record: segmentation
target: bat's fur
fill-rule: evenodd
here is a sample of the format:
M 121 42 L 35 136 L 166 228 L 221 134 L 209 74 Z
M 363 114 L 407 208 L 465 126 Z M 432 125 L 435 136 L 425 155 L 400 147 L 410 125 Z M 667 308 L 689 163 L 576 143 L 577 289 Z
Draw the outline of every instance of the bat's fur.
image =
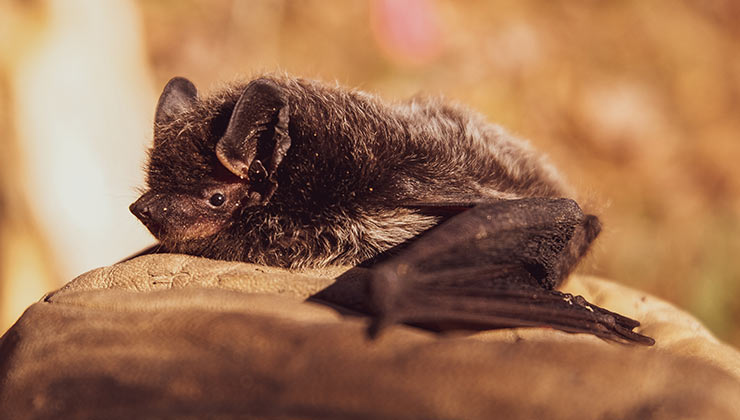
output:
M 440 217 L 403 206 L 412 202 L 468 202 L 527 197 L 562 197 L 568 194 L 553 166 L 524 141 L 516 138 L 469 109 L 434 98 L 419 98 L 392 104 L 367 93 L 281 75 L 262 76 L 280 87 L 288 102 L 290 147 L 276 172 L 277 190 L 265 205 L 244 206 L 221 216 L 222 220 L 182 216 L 168 219 L 159 214 L 169 206 L 200 206 L 220 185 L 236 188 L 237 194 L 248 194 L 234 186 L 248 182 L 226 172 L 213 151 L 228 125 L 232 110 L 248 83 L 239 83 L 196 100 L 176 114 L 155 123 L 154 146 L 150 153 L 147 182 L 152 200 L 151 211 L 158 222 L 148 226 L 167 250 L 209 257 L 294 268 L 335 264 L 356 264 L 409 239 L 439 223 Z M 162 197 L 179 197 L 168 201 Z

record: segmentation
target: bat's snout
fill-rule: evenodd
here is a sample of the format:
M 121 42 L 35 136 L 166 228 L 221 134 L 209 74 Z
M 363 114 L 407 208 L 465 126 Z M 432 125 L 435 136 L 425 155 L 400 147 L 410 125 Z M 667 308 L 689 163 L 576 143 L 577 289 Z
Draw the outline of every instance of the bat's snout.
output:
M 153 196 L 149 194 L 145 194 L 129 206 L 129 209 L 133 215 L 137 217 L 147 228 L 150 232 L 156 236 L 160 233 L 162 227 L 156 216 L 155 200 Z
M 148 202 L 148 200 L 143 200 L 144 196 L 135 202 L 130 205 L 129 210 L 141 221 L 146 224 L 152 221 L 152 216 L 151 203 Z

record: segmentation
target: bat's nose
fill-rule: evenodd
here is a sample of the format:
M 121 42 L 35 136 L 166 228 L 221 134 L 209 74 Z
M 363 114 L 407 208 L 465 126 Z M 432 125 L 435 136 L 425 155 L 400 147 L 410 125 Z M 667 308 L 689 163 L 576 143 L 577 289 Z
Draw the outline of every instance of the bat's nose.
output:
M 161 205 L 160 200 L 161 196 L 148 192 L 139 198 L 139 199 L 129 206 L 129 210 L 145 225 L 150 232 L 156 236 L 160 234 L 162 230 L 162 226 L 160 216 L 162 211 L 166 211 L 168 208 L 159 208 L 156 206 Z
M 130 205 L 129 209 L 138 219 L 144 223 L 150 222 L 152 218 L 151 203 L 148 202 L 148 200 L 143 200 L 143 197 L 138 200 Z

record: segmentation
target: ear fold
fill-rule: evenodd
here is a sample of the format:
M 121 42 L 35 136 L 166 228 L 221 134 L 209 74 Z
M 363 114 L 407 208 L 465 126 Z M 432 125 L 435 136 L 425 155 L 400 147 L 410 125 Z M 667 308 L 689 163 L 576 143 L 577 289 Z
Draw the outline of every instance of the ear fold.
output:
M 190 108 L 197 97 L 197 90 L 193 83 L 187 79 L 182 77 L 173 77 L 166 85 L 159 99 L 156 110 L 155 117 L 155 121 L 158 125 L 180 114 Z
M 290 138 L 288 134 L 289 112 L 288 100 L 280 87 L 273 81 L 266 79 L 258 79 L 250 82 L 236 103 L 225 133 L 216 145 L 216 153 L 219 160 L 228 170 L 243 179 L 249 179 L 251 166 L 253 168 L 252 175 L 256 178 L 266 177 L 269 185 L 263 196 L 263 201 L 269 199 L 277 186 L 274 176 L 276 170 L 290 146 Z M 261 159 L 270 159 L 268 166 L 256 159 L 258 152 L 258 146 L 263 150 L 269 150 L 269 156 L 260 156 Z M 258 144 L 258 140 L 262 141 L 266 140 L 271 141 L 269 145 Z

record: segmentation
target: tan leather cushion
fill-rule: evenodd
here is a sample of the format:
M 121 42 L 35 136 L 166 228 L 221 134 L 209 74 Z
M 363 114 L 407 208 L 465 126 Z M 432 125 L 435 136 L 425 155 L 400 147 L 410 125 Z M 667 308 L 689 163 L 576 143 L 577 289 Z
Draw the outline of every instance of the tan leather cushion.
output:
M 489 331 L 470 335 L 439 336 L 407 326 L 393 326 L 374 341 L 365 338 L 366 318 L 341 314 L 327 306 L 303 301 L 318 292 L 324 300 L 363 304 L 366 269 L 335 269 L 297 273 L 265 267 L 178 255 L 151 255 L 86 273 L 31 307 L 0 341 L 0 406 L 9 418 L 250 418 L 288 419 L 379 418 L 420 419 L 643 418 L 660 419 L 693 418 L 721 419 L 740 418 L 740 353 L 717 340 L 691 316 L 654 297 L 600 279 L 574 276 L 564 289 L 582 295 L 592 302 L 643 321 L 642 331 L 658 340 L 651 348 L 610 343 L 592 336 L 541 328 Z

